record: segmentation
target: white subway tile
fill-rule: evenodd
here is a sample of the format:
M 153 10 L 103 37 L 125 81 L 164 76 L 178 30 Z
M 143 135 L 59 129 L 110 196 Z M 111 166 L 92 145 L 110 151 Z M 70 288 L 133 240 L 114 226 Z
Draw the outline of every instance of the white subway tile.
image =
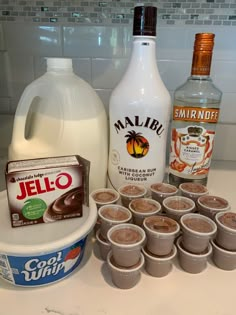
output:
M 2 150 L 7 149 L 11 141 L 12 130 L 14 117 L 13 115 L 0 115 L 0 127 L 1 135 L 5 135 L 1 137 L 0 146 L 0 157 L 1 155 Z
M 0 97 L 0 114 L 10 114 L 10 98 L 8 97 Z
M 190 66 L 188 61 L 180 60 L 163 59 L 159 59 L 157 62 L 158 67 L 160 75 L 168 90 L 174 90 L 186 81 L 190 74 Z
M 127 67 L 128 61 L 127 59 L 93 59 L 92 62 L 92 84 L 95 89 L 113 89 L 118 83 L 121 79 Z
M 34 25 L 26 23 L 4 23 L 4 29 L 6 45 L 6 49 L 11 53 L 16 53 L 16 52 L 20 55 L 49 56 L 62 56 L 61 28 L 60 26 L 42 26 Z
M 4 38 L 3 27 L 1 23 L 0 24 L 0 51 L 5 51 L 5 43 Z
M 88 82 L 90 85 L 91 83 L 91 59 L 89 58 L 72 58 L 73 65 L 73 69 L 75 73 L 76 74 L 81 78 Z M 46 71 L 46 57 L 35 57 L 34 60 L 34 77 L 37 78 L 43 75 Z
M 89 26 L 79 26 L 71 26 L 63 28 L 64 40 L 64 56 L 71 57 L 90 57 L 105 58 L 118 57 L 122 56 L 123 52 L 123 28 L 119 27 Z
M 96 89 L 96 91 L 101 100 L 104 105 L 107 115 L 108 117 L 109 115 L 109 103 L 112 90 L 108 89 Z
M 218 124 L 217 127 L 216 132 L 214 149 L 213 154 L 213 158 L 216 160 L 236 160 L 236 141 L 234 141 L 234 139 L 236 132 L 236 125 L 234 124 Z
M 92 62 L 90 58 L 73 58 L 73 69 L 75 73 L 76 74 L 81 78 L 87 82 L 91 85 L 92 83 L 92 66 L 91 64 Z
M 9 93 L 7 81 L 7 68 L 6 70 L 7 64 L 7 57 L 6 52 L 1 52 L 0 50 L 0 97 L 4 97 L 9 96 Z
M 236 61 L 226 61 L 216 60 L 212 63 L 212 67 L 211 76 L 215 84 L 224 92 L 231 93 L 235 93 L 236 91 Z

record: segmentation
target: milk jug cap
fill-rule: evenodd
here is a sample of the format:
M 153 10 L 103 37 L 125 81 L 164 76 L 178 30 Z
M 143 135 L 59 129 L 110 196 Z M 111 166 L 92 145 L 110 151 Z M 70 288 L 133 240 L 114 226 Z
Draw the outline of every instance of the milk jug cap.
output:
M 72 59 L 68 58 L 48 58 L 46 59 L 47 63 L 47 70 L 56 69 L 72 69 Z

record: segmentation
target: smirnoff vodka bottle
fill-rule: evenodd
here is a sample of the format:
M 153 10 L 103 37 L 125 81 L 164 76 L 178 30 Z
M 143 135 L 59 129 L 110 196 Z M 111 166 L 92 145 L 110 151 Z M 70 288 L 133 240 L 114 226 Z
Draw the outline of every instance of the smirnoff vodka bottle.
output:
M 171 99 L 169 93 L 163 83 L 158 70 L 156 60 L 156 26 L 157 8 L 150 6 L 137 6 L 134 10 L 133 33 L 133 42 L 132 53 L 129 65 L 126 72 L 116 88 L 113 91 L 110 100 L 109 116 L 110 120 L 110 141 L 108 171 L 108 185 L 112 185 L 116 190 L 120 186 L 126 183 L 141 184 L 149 187 L 152 183 L 163 181 L 165 171 L 166 153 L 166 144 L 170 115 Z
M 182 182 L 193 181 L 206 185 L 209 171 L 213 149 L 216 125 L 219 117 L 219 110 L 222 94 L 220 90 L 214 85 L 210 77 L 210 71 L 214 41 L 215 34 L 210 33 L 200 33 L 195 35 L 195 39 L 191 75 L 183 85 L 176 89 L 174 96 L 173 117 L 171 131 L 171 144 L 169 170 L 169 182 L 177 186 Z

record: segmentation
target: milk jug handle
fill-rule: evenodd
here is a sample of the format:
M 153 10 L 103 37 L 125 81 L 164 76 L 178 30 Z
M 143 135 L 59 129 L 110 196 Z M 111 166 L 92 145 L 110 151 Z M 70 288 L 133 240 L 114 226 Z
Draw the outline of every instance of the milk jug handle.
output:
M 12 141 L 23 141 L 27 142 L 26 138 L 25 137 L 25 129 L 28 116 L 30 108 L 34 100 L 38 97 L 39 93 L 39 91 L 38 86 L 31 85 L 26 88 L 21 97 L 18 104 L 16 112 L 14 121 L 12 137 Z M 21 117 L 21 120 L 16 118 Z

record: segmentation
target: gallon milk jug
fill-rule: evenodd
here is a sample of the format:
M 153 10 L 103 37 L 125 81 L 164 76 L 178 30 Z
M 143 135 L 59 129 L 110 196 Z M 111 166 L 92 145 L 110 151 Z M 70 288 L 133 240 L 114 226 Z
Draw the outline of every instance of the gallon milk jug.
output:
M 108 140 L 107 119 L 105 110 L 103 105 L 96 93 L 90 85 L 73 73 L 72 60 L 63 58 L 47 58 L 47 72 L 42 76 L 27 86 L 20 99 L 15 115 L 13 127 L 12 140 L 9 148 L 8 159 L 12 160 L 77 154 L 90 161 L 90 173 L 89 184 L 90 191 L 99 188 L 105 187 L 106 182 L 108 147 Z

